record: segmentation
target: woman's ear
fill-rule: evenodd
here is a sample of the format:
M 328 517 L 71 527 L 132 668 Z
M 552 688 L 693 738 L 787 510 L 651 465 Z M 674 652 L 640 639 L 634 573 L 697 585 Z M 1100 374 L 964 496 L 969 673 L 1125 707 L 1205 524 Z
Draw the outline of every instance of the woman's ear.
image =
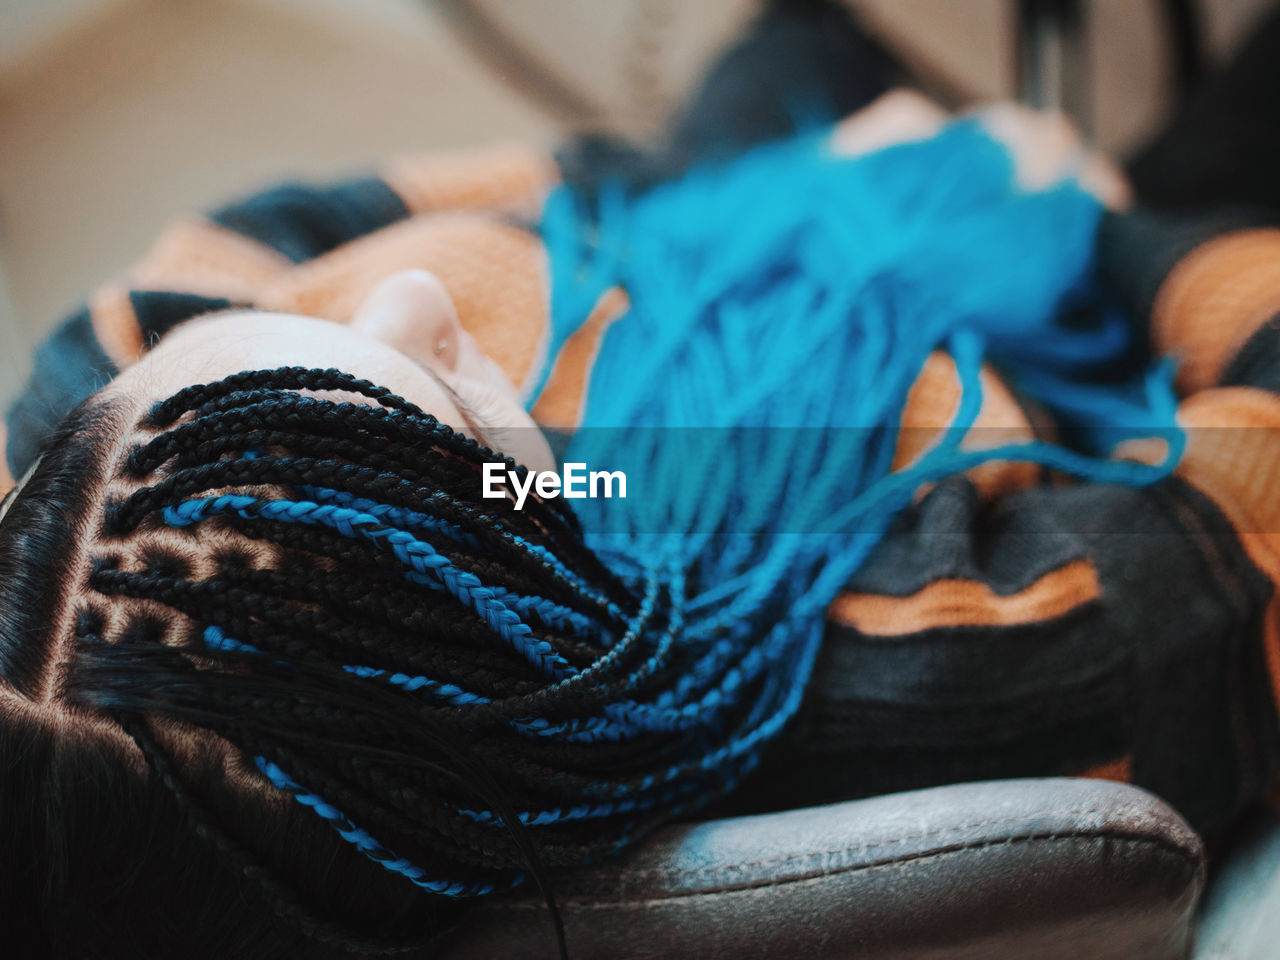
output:
M 351 327 L 364 334 L 388 344 L 412 359 L 441 373 L 454 371 L 457 367 L 462 333 L 456 309 L 445 287 L 435 275 L 426 270 L 416 269 L 393 274 L 378 284 L 357 310 L 350 323 Z

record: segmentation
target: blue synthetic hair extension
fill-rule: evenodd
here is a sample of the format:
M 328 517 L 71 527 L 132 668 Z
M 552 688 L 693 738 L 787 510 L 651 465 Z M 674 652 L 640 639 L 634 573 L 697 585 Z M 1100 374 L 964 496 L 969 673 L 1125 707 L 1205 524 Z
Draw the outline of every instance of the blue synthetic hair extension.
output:
M 589 543 L 622 567 L 644 557 L 684 581 L 685 621 L 681 643 L 706 646 L 689 671 L 649 704 L 615 703 L 603 722 L 565 735 L 637 735 L 657 729 L 713 728 L 751 682 L 768 677 L 750 729 L 695 759 L 706 767 L 743 759 L 737 773 L 794 712 L 818 647 L 824 611 L 920 485 L 995 459 L 1031 461 L 1097 481 L 1144 484 L 1168 474 L 1181 452 L 1182 434 L 1174 427 L 1171 370 L 1159 366 L 1111 387 L 1090 386 L 1072 377 L 1120 358 L 1136 335 L 1131 323 L 1102 300 L 1094 281 L 1093 249 L 1100 205 L 1073 182 L 1032 193 L 1017 187 L 1010 157 L 975 121 L 961 120 L 931 139 L 852 159 L 832 156 L 820 135 L 800 137 L 632 197 L 620 189 L 599 198 L 589 224 L 580 199 L 563 190 L 549 201 L 543 223 L 553 271 L 552 352 L 580 326 L 589 304 L 614 283 L 629 291 L 631 311 L 608 330 L 592 373 L 583 423 L 564 458 L 627 473 L 633 490 L 626 500 L 577 500 Z M 1159 466 L 1108 460 L 1040 441 L 969 452 L 959 446 L 981 407 L 980 365 L 985 356 L 999 361 L 1028 393 L 1111 443 L 1135 434 L 1165 436 L 1170 456 Z M 905 398 L 930 352 L 942 347 L 955 356 L 963 388 L 961 407 L 945 439 L 904 472 L 888 473 Z M 1102 322 L 1084 331 L 1059 323 L 1064 311 L 1095 308 Z
M 494 882 L 470 884 L 434 880 L 428 877 L 424 869 L 388 850 L 365 830 L 351 822 L 345 814 L 320 796 L 308 791 L 290 777 L 275 764 L 262 758 L 257 758 L 256 762 L 259 769 L 277 788 L 294 796 L 299 803 L 311 809 L 323 819 L 330 822 L 341 837 L 388 871 L 402 875 L 418 886 L 429 892 L 452 897 L 465 897 L 482 896 L 498 888 Z

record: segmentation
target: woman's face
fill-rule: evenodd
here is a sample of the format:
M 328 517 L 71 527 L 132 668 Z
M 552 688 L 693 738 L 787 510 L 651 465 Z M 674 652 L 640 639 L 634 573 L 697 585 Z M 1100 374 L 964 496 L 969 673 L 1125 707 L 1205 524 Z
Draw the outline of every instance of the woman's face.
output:
M 442 284 L 429 272 L 417 270 L 392 275 L 372 292 L 348 325 L 291 315 L 250 311 L 232 311 L 191 319 L 173 330 L 139 362 L 122 373 L 107 390 L 114 396 L 126 396 L 144 409 L 192 384 L 216 381 L 241 371 L 284 367 L 335 368 L 393 391 L 453 428 L 535 470 L 554 470 L 554 460 L 544 437 L 526 413 L 510 381 L 461 326 L 452 303 Z

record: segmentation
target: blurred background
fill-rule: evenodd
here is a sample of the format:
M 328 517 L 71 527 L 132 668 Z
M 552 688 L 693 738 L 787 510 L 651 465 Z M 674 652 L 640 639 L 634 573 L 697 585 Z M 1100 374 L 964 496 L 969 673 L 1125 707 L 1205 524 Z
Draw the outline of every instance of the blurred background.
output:
M 273 179 L 322 179 L 359 171 L 389 154 L 513 139 L 553 145 L 577 128 L 596 126 L 638 138 L 654 132 L 712 56 L 759 7 L 755 0 L 0 0 L 0 400 L 7 400 L 25 375 L 28 354 L 40 335 L 94 286 L 129 265 L 173 215 L 210 206 Z M 1014 95 L 1018 76 L 1018 0 L 848 0 L 887 44 L 963 102 Z M 1154 131 L 1173 104 L 1174 46 L 1156 0 L 1081 0 L 1093 136 L 1121 156 Z M 1230 54 L 1271 0 L 1193 0 L 1198 41 L 1210 66 Z

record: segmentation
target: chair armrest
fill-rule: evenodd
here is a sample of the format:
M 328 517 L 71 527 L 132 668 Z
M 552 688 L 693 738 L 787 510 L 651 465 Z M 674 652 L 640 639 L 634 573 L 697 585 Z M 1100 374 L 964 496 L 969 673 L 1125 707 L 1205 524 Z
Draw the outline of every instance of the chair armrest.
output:
M 817 807 L 668 827 L 616 860 L 561 876 L 555 886 L 572 958 L 856 957 L 871 960 L 978 960 L 982 958 L 1128 960 L 1172 960 L 1188 956 L 1194 914 L 1204 881 L 1205 861 L 1201 840 L 1173 810 L 1149 793 L 1123 784 L 1074 779 L 1037 779 L 964 784 Z M 445 954 L 450 960 L 555 954 L 544 904 L 526 894 L 485 903 L 466 916 Z

